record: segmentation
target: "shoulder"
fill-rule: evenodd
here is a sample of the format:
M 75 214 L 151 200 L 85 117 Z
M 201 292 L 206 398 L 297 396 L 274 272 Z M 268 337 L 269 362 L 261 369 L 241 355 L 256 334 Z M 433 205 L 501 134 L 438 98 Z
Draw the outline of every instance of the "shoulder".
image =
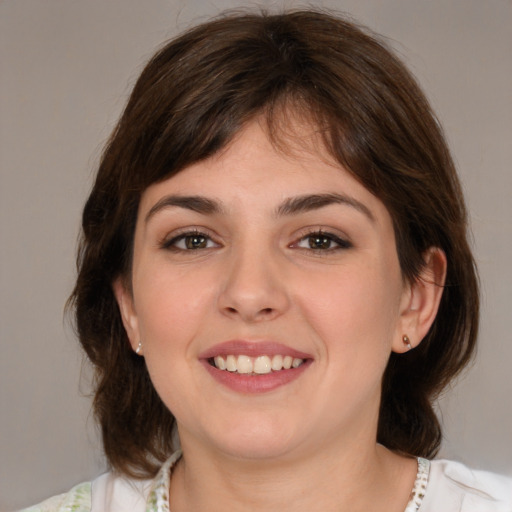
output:
M 154 479 L 142 480 L 131 479 L 113 472 L 105 473 L 92 481 L 77 485 L 68 492 L 49 499 L 33 507 L 25 509 L 21 512 L 124 512 L 153 512 L 159 510 L 168 512 L 168 499 L 170 479 L 170 474 L 174 465 L 182 455 L 179 449 L 164 463 Z
M 38 505 L 25 509 L 21 512 L 124 512 L 128 510 L 132 512 L 144 512 L 146 508 L 146 498 L 151 485 L 151 481 L 135 481 L 110 472 L 102 475 L 91 482 L 82 483 L 74 487 L 68 492 L 48 499 Z
M 69 492 L 55 496 L 46 500 L 38 505 L 25 509 L 20 512 L 56 512 L 72 510 L 76 512 L 91 512 L 91 482 L 85 482 L 73 487 Z
M 431 461 L 429 480 L 421 512 L 427 512 L 443 510 L 448 512 L 512 512 L 512 479 L 504 476 L 484 471 L 473 470 L 460 463 L 446 460 Z

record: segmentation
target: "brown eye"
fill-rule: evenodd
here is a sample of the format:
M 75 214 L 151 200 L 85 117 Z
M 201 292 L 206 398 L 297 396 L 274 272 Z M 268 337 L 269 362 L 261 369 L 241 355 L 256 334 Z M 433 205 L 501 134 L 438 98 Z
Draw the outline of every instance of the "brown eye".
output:
M 179 235 L 164 243 L 162 247 L 169 250 L 182 251 L 191 251 L 214 248 L 220 246 L 215 242 L 206 234 L 199 232 L 192 231 L 190 232 L 186 232 Z
M 207 247 L 208 241 L 207 237 L 202 235 L 198 234 L 196 235 L 188 235 L 184 237 L 185 248 L 192 250 L 197 249 L 202 249 Z
M 347 249 L 352 247 L 351 243 L 331 233 L 319 232 L 315 232 L 307 235 L 300 239 L 294 246 L 303 249 L 309 249 L 315 251 L 335 251 L 339 249 Z
M 332 245 L 333 241 L 332 239 L 326 236 L 322 235 L 314 235 L 308 237 L 308 244 L 311 249 L 330 249 Z

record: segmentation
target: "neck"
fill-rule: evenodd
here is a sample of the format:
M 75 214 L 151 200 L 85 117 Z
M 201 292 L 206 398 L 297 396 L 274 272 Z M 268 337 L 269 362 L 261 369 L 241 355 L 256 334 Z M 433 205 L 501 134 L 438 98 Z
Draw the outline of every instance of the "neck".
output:
M 217 512 L 228 510 L 237 512 L 274 510 L 299 512 L 317 510 L 401 512 L 405 509 L 416 473 L 416 461 L 398 456 L 372 441 L 361 445 L 359 441 L 352 439 L 345 447 L 333 445 L 332 440 L 324 442 L 325 447 L 317 447 L 314 452 L 282 457 L 271 460 L 246 460 L 219 453 L 214 454 L 198 447 L 197 443 L 183 444 L 183 457 L 173 473 L 171 484 L 171 511 Z

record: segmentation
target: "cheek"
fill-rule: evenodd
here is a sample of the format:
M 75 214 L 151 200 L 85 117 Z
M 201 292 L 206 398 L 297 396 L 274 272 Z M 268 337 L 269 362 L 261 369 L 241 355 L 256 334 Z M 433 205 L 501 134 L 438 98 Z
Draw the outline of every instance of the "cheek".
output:
M 166 405 L 176 416 L 186 417 L 188 409 L 187 403 L 191 402 L 200 391 L 197 387 L 197 383 L 190 377 L 197 371 L 196 348 L 194 341 L 207 322 L 211 309 L 211 291 L 204 286 L 205 276 L 198 272 L 194 273 L 170 272 L 168 268 L 157 265 L 152 269 L 146 264 L 144 273 L 138 275 L 134 283 L 139 328 L 144 346 L 144 356 L 150 377 L 157 392 Z M 186 388 L 182 387 L 184 382 L 188 382 Z M 137 281 L 141 285 L 136 288 Z
M 399 272 L 395 265 L 384 265 L 377 262 L 373 265 L 350 265 L 328 275 L 311 277 L 298 292 L 302 309 L 319 336 L 323 340 L 329 352 L 350 352 L 352 356 L 348 360 L 370 351 L 379 352 L 387 358 L 399 316 L 401 281 Z
M 169 270 L 168 266 L 160 264 L 148 265 L 140 265 L 145 270 L 134 275 L 134 290 L 139 327 L 141 335 L 147 348 L 146 353 L 154 349 L 164 353 L 182 348 L 188 344 L 203 321 L 207 311 L 211 311 L 212 288 L 201 271 L 189 272 L 178 269 Z

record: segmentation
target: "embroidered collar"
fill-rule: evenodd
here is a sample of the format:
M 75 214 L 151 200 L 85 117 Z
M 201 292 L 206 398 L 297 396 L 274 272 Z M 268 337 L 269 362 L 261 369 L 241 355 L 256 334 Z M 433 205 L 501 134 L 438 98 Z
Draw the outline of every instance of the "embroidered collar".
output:
M 173 465 L 178 461 L 182 454 L 179 449 L 164 463 L 156 477 L 150 491 L 147 502 L 146 508 L 146 512 L 170 512 L 169 503 L 170 478 Z M 410 500 L 404 512 L 418 512 L 426 492 L 430 470 L 430 461 L 423 458 L 418 458 L 418 470 L 414 486 L 412 490 Z
M 146 507 L 146 512 L 170 512 L 169 507 L 170 476 L 173 465 L 178 461 L 182 454 L 180 449 L 178 450 L 163 464 L 155 479 L 148 496 Z
M 423 458 L 418 458 L 418 470 L 414 486 L 412 490 L 410 500 L 404 512 L 418 512 L 423 501 L 427 488 L 430 471 L 430 461 Z

